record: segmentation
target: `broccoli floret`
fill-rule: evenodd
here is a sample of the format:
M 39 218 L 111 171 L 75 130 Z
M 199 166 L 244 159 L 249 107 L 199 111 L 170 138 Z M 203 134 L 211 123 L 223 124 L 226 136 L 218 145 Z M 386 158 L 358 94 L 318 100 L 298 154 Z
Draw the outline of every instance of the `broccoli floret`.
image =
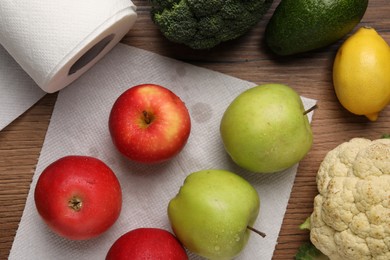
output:
M 272 4 L 273 0 L 150 0 L 152 5 L 151 14 L 152 19 L 166 38 L 174 42 L 184 44 L 194 49 L 208 49 L 214 47 L 222 42 L 234 39 L 244 34 L 257 24 Z
M 308 242 L 300 246 L 296 255 L 295 256 L 295 260 L 329 260 L 329 258 L 316 248 L 312 243 Z

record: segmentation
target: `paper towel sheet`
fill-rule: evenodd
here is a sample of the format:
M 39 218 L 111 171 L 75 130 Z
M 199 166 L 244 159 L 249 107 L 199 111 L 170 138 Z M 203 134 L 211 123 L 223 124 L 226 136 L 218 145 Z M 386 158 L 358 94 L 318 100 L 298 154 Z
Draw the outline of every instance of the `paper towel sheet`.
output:
M 229 170 L 238 173 L 252 183 L 261 196 L 261 210 L 254 227 L 268 234 L 265 238 L 252 234 L 245 249 L 237 259 L 271 259 L 273 254 L 296 173 L 297 165 L 282 173 L 263 175 L 246 172 L 233 164 L 225 152 L 219 136 L 219 122 L 226 107 L 239 93 L 255 84 L 138 49 L 120 44 L 113 49 L 105 58 L 77 81 L 59 93 L 59 94 L 28 197 L 25 210 L 10 255 L 10 259 L 103 259 L 113 242 L 123 234 L 133 229 L 141 227 L 159 227 L 171 231 L 166 213 L 169 200 L 176 195 L 185 178 L 189 173 L 200 170 L 216 168 Z M 117 175 L 123 190 L 123 207 L 120 217 L 111 229 L 98 238 L 87 241 L 70 241 L 59 237 L 51 232 L 40 218 L 35 208 L 33 197 L 34 188 L 39 175 L 45 167 L 58 158 L 72 154 L 85 155 L 97 157 L 109 165 Z M 141 83 L 154 83 L 162 85 L 172 90 L 186 103 L 192 118 L 192 130 L 187 144 L 180 154 L 169 162 L 159 165 L 143 165 L 127 161 L 116 150 L 111 141 L 108 128 L 108 118 L 111 107 L 118 96 L 130 87 Z M 315 100 L 303 98 L 306 109 L 315 104 Z M 201 259 L 191 253 L 189 259 Z
M 1 130 L 22 114 L 46 94 L 16 62 L 0 44 L 0 130 Z

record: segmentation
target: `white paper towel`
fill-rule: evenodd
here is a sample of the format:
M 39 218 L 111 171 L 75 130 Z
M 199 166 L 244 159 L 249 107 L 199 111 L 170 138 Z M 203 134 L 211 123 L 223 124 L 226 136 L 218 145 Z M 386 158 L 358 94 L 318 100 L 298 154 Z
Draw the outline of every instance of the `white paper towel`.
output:
M 41 90 L 32 79 L 16 62 L 1 45 L 0 48 L 0 131 L 27 110 L 41 98 L 46 94 L 42 89 Z
M 133 25 L 136 19 L 136 8 L 130 0 L 43 0 L 28 1 L 0 0 L 0 43 L 39 86 L 48 93 L 56 92 L 71 83 L 91 67 L 120 41 Z
M 251 260 L 256 259 L 268 260 L 272 257 L 297 170 L 297 165 L 281 173 L 264 175 L 247 172 L 236 166 L 229 158 L 224 150 L 219 134 L 219 123 L 224 111 L 232 100 L 242 91 L 256 84 L 154 54 L 150 52 L 119 44 L 100 62 L 81 78 L 59 93 L 38 163 L 19 228 L 10 255 L 10 260 L 75 259 L 103 259 L 112 243 L 121 235 L 132 229 L 140 227 L 157 227 L 166 229 L 171 231 L 167 216 L 167 206 L 170 199 L 177 193 L 185 178 L 189 173 L 204 169 L 216 168 L 229 170 L 241 175 L 253 184 L 262 199 L 260 213 L 254 227 L 268 234 L 265 238 L 252 234 L 245 249 L 237 259 Z M 107 163 L 117 175 L 123 190 L 123 207 L 119 219 L 108 231 L 98 238 L 87 241 L 71 241 L 61 238 L 50 231 L 40 218 L 35 208 L 33 194 L 37 179 L 44 168 L 56 159 L 71 154 L 87 155 L 96 157 Z M 130 162 L 118 153 L 111 141 L 108 126 L 108 118 L 112 105 L 119 95 L 132 86 L 143 83 L 154 83 L 162 85 L 174 91 L 187 104 L 192 120 L 191 133 L 187 144 L 179 155 L 167 163 L 156 165 L 144 165 Z M 307 109 L 315 104 L 315 100 L 301 97 Z M 191 253 L 189 259 L 201 259 Z M 311 120 L 312 112 L 308 115 Z

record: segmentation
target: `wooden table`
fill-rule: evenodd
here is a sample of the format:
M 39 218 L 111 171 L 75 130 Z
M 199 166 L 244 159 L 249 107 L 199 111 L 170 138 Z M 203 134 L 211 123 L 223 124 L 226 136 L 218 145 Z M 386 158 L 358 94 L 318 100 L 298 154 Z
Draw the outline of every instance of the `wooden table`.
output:
M 390 133 L 390 106 L 380 114 L 378 121 L 370 122 L 363 117 L 353 115 L 345 110 L 339 103 L 334 92 L 332 82 L 332 65 L 335 54 L 342 41 L 317 51 L 287 58 L 274 57 L 266 47 L 263 41 L 264 29 L 276 6 L 281 1 L 276 1 L 260 23 L 251 31 L 239 39 L 226 43 L 207 51 L 196 51 L 180 45 L 174 44 L 165 39 L 151 21 L 149 14 L 150 8 L 148 1 L 135 0 L 133 4 L 137 5 L 138 19 L 134 27 L 121 42 L 133 46 L 220 72 L 259 84 L 274 82 L 288 84 L 304 96 L 318 100 L 319 107 L 315 112 L 312 124 L 314 135 L 314 143 L 310 152 L 300 164 L 274 254 L 274 259 L 292 259 L 298 248 L 304 241 L 308 241 L 308 233 L 297 228 L 311 212 L 313 205 L 313 198 L 317 194 L 315 176 L 320 163 L 327 152 L 342 142 L 358 136 L 374 139 L 379 137 L 384 133 Z M 21 217 L 31 181 L 50 120 L 57 94 L 53 93 L 45 96 L 29 110 L 0 132 L 0 259 L 7 259 Z M 371 0 L 365 15 L 359 26 L 368 25 L 374 27 L 390 44 L 390 4 L 388 0 Z

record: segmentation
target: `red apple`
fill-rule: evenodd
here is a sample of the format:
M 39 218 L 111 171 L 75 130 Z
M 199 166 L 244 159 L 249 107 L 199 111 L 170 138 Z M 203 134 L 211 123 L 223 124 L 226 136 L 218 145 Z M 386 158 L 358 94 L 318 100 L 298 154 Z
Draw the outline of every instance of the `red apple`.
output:
M 104 163 L 100 160 L 92 157 L 84 156 L 66 156 L 55 161 L 44 169 L 37 182 L 34 193 L 35 204 L 38 212 L 44 221 L 53 231 L 59 235 L 72 240 L 84 240 L 96 237 L 104 232 L 114 224 L 120 214 L 122 203 L 122 193 L 119 181 L 113 171 Z
M 159 163 L 170 159 L 179 153 L 185 145 L 189 136 L 191 127 L 190 115 L 185 105 L 179 97 L 174 93 L 166 88 L 159 85 L 151 84 L 143 84 L 132 87 L 121 94 L 113 105 L 109 119 L 109 129 L 114 144 L 119 151 L 125 156 L 131 160 L 144 163 Z
M 163 229 L 155 228 L 140 228 L 127 232 L 116 240 L 107 253 L 106 260 L 142 260 L 146 259 L 161 260 L 184 260 L 188 259 L 185 249 L 173 234 Z

